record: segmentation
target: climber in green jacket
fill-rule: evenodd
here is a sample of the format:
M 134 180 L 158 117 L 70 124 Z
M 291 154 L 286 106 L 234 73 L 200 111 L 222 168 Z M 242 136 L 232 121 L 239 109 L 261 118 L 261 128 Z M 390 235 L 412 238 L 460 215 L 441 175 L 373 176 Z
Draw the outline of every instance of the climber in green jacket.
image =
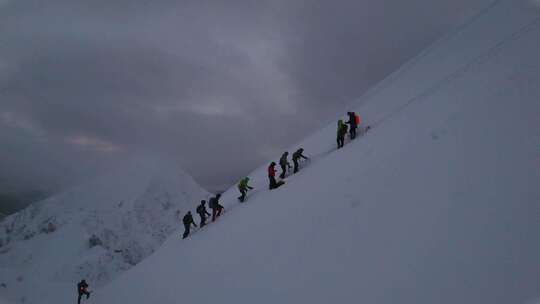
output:
M 244 202 L 246 195 L 248 190 L 252 190 L 254 188 L 248 185 L 249 180 L 249 177 L 244 177 L 238 184 L 238 188 L 241 193 L 241 196 L 239 197 L 238 198 L 240 202 Z
M 343 147 L 344 145 L 345 135 L 347 134 L 348 126 L 342 121 L 344 120 L 338 120 L 337 127 L 337 141 L 338 149 Z

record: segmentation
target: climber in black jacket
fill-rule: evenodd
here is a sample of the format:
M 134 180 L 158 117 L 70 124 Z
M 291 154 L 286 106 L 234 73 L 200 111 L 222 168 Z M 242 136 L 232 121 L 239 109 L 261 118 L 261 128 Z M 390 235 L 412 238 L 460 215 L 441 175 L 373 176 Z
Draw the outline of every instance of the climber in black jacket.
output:
M 90 296 L 90 292 L 87 290 L 89 286 L 88 285 L 84 279 L 77 284 L 78 296 L 78 304 L 80 304 L 82 296 L 85 295 L 87 300 Z
M 206 217 L 211 215 L 211 214 L 207 212 L 206 205 L 205 207 L 206 201 L 202 199 L 200 205 L 196 208 L 196 212 L 199 214 L 200 218 L 200 228 L 204 227 L 206 224 Z
M 194 221 L 192 215 L 190 211 L 184 216 L 183 221 L 185 231 L 183 235 L 183 239 L 185 239 L 190 233 L 191 224 L 197 227 L 197 226 Z

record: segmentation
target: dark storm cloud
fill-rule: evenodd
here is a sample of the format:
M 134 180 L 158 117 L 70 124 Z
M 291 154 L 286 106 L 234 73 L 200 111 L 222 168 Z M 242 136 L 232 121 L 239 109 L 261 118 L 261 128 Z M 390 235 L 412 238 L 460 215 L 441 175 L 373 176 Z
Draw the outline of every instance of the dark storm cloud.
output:
M 51 1 L 19 0 L 0 2 L 0 146 L 0 174 L 15 187 L 61 186 L 129 154 L 144 152 L 164 154 L 181 162 L 204 186 L 226 185 L 318 127 L 338 110 L 444 33 L 487 4 L 491 0 L 427 1 L 366 0 L 362 1 L 124 1 Z

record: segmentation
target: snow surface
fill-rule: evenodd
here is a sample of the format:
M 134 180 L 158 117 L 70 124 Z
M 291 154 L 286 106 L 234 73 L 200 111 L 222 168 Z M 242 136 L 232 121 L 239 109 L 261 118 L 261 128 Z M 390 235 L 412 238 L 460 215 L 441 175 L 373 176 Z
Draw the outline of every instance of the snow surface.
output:
M 497 1 L 487 10 L 428 49 L 365 95 L 355 109 L 375 128 L 340 151 L 335 150 L 335 122 L 294 147 L 302 146 L 313 159 L 300 173 L 287 179 L 287 185 L 268 192 L 264 166 L 251 174 L 254 189 L 245 204 L 237 204 L 235 187 L 225 193 L 223 201 L 228 211 L 219 221 L 183 240 L 175 236 L 168 239 L 158 251 L 96 293 L 91 303 L 113 303 L 332 303 L 337 301 L 351 303 L 525 303 L 540 296 L 540 186 L 540 12 L 529 3 L 518 1 Z
M 95 288 L 102 286 L 152 253 L 181 225 L 178 212 L 182 215 L 209 195 L 191 177 L 168 164 L 146 158 L 137 158 L 119 166 L 107 175 L 86 183 L 70 191 L 33 205 L 18 213 L 8 217 L 0 223 L 0 295 L 21 303 L 43 303 L 44 298 L 49 303 L 72 303 L 78 281 L 83 277 Z M 99 241 L 98 245 L 91 247 L 89 240 L 94 235 Z

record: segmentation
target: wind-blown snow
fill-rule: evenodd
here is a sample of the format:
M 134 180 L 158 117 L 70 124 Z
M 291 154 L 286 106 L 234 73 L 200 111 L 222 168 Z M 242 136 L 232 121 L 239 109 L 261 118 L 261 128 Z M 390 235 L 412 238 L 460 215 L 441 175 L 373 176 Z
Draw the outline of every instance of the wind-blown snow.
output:
M 269 192 L 264 167 L 251 174 L 255 188 L 245 205 L 236 203 L 237 190 L 232 188 L 222 197 L 228 211 L 220 220 L 184 241 L 177 237 L 170 237 L 157 252 L 95 294 L 94 303 L 330 303 L 335 302 L 364 303 L 523 303 L 540 296 L 540 205 L 540 22 L 540 13 L 527 3 L 516 1 L 497 1 L 486 11 L 428 49 L 368 93 L 357 110 L 373 127 L 372 131 L 338 151 L 334 151 L 335 127 L 334 123 L 299 144 L 314 158 L 300 173 L 288 179 L 286 186 Z
M 96 288 L 105 284 L 122 272 L 136 264 L 155 251 L 180 225 L 179 215 L 194 207 L 199 200 L 207 197 L 208 193 L 201 188 L 187 175 L 180 170 L 163 163 L 140 158 L 122 165 L 107 175 L 67 192 L 36 204 L 0 222 L 0 294 L 5 294 L 15 301 L 27 303 L 43 303 L 44 298 L 49 303 L 72 303 L 77 283 L 81 278 L 85 278 Z

